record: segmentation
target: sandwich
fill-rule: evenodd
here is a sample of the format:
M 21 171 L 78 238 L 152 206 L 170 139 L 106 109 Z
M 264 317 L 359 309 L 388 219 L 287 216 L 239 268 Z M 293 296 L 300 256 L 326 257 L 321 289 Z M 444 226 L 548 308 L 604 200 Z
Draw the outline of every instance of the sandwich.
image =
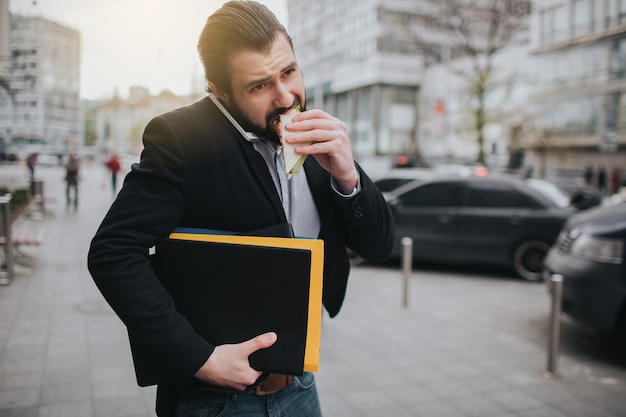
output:
M 291 122 L 292 119 L 297 113 L 302 112 L 299 105 L 278 117 L 274 123 L 280 139 L 281 145 L 278 152 L 282 155 L 287 176 L 287 180 L 299 172 L 302 167 L 307 156 L 306 154 L 300 155 L 295 152 L 295 145 L 288 144 L 285 139 L 290 136 L 296 133 L 285 130 L 285 125 Z

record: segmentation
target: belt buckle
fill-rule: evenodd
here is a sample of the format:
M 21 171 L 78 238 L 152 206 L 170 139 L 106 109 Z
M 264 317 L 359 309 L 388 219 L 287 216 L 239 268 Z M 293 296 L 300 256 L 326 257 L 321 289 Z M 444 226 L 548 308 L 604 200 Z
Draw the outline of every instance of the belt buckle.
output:
M 266 396 L 274 393 L 279 391 L 280 389 L 268 391 L 264 391 L 260 384 L 255 389 L 255 394 L 258 396 Z
M 276 393 L 284 388 L 293 382 L 293 376 L 288 375 L 270 374 L 262 383 L 256 386 L 255 390 L 256 396 L 265 396 Z M 268 384 L 273 389 L 266 390 L 262 387 L 266 383 L 270 383 Z M 279 381 L 275 381 L 277 377 L 280 377 Z

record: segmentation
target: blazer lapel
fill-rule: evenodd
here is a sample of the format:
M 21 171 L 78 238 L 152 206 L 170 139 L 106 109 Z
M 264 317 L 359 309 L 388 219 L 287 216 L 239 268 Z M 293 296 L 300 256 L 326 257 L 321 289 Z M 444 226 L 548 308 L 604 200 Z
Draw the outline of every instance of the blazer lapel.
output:
M 266 163 L 262 156 L 255 150 L 253 145 L 240 136 L 238 132 L 236 132 L 237 141 L 246 162 L 250 170 L 255 173 L 254 177 L 259 187 L 271 202 L 280 222 L 285 222 L 287 221 L 278 192 L 269 171 Z

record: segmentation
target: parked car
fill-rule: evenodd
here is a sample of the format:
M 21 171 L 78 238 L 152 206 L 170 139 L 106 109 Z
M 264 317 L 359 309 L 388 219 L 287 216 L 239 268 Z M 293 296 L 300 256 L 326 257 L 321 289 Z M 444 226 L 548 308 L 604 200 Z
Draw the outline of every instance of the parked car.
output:
M 592 209 L 573 216 L 566 222 L 558 239 L 549 252 L 545 260 L 544 277 L 548 278 L 552 274 L 563 275 L 562 310 L 569 316 L 602 332 L 615 332 L 626 347 L 626 201 Z
M 413 181 L 385 194 L 395 218 L 397 239 L 392 256 L 399 258 L 402 254 L 401 239 L 406 236 L 413 239 L 413 259 L 447 263 L 470 264 L 474 263 L 512 267 L 519 276 L 529 280 L 541 280 L 543 262 L 545 255 L 558 236 L 562 226 L 567 218 L 579 209 L 571 201 L 570 196 L 551 183 L 536 179 L 524 179 L 507 175 L 497 176 L 483 176 L 451 177 Z
M 0 161 L 7 161 L 12 162 L 17 161 L 19 160 L 19 156 L 17 152 L 9 147 L 0 147 Z

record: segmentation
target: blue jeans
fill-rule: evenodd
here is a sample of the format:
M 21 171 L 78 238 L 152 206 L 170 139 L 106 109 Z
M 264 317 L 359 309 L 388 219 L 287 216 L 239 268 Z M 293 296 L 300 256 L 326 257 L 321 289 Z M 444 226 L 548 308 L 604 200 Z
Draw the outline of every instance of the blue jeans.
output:
M 316 417 L 322 417 L 320 405 L 313 374 L 308 372 L 299 377 L 294 377 L 293 383 L 273 394 L 258 397 L 254 392 L 248 392 L 227 397 L 218 397 L 207 399 L 190 401 L 179 404 L 177 410 L 177 417 Z
M 72 189 L 73 191 L 73 205 L 76 210 L 78 203 L 78 182 L 69 181 L 67 182 L 66 193 L 66 203 L 67 207 L 69 207 L 72 201 L 71 194 Z

